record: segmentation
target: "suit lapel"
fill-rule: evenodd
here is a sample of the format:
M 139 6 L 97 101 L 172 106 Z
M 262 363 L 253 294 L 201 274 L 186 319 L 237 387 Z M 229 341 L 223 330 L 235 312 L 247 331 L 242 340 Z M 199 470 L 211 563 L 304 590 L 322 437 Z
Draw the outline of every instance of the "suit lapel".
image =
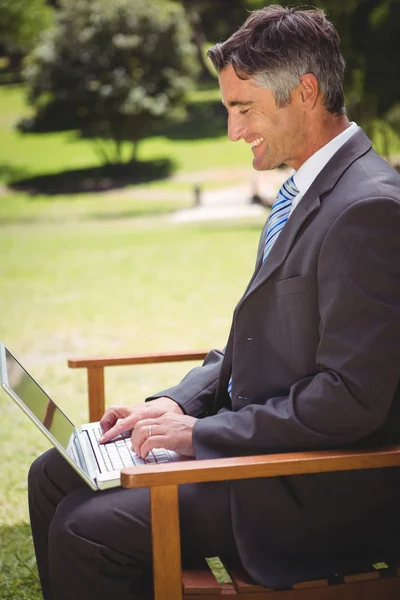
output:
M 285 260 L 294 242 L 299 231 L 303 225 L 312 214 L 320 208 L 320 198 L 313 185 L 307 192 L 293 212 L 270 252 L 266 261 L 262 265 L 262 255 L 259 260 L 258 265 L 258 269 L 248 288 L 247 292 L 242 300 L 248 297 L 276 271 Z
M 333 188 L 338 180 L 352 163 L 371 149 L 371 142 L 360 128 L 334 155 L 318 175 L 293 212 L 274 245 L 266 261 L 262 265 L 262 251 L 259 255 L 255 270 L 244 295 L 236 307 L 236 312 L 247 299 L 251 295 L 276 271 L 285 260 L 300 230 L 312 214 L 319 210 L 321 203 L 321 197 Z M 265 240 L 266 226 L 261 237 Z

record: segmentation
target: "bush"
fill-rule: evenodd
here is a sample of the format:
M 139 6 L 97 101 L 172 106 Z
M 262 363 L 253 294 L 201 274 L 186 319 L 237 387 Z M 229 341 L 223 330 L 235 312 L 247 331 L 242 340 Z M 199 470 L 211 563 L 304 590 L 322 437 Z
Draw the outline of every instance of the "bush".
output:
M 59 119 L 64 127 L 77 127 L 82 133 L 98 140 L 111 139 L 115 142 L 112 156 L 106 153 L 105 145 L 101 145 L 105 162 L 122 162 L 122 141 L 128 139 L 133 143 L 132 158 L 136 157 L 137 142 L 150 131 L 155 122 L 179 114 L 183 99 L 197 71 L 195 49 L 191 42 L 191 32 L 182 7 L 178 4 L 162 0 L 94 0 L 62 0 L 56 28 L 48 32 L 43 41 L 30 56 L 24 73 L 29 87 L 29 99 L 36 109 L 35 122 L 29 126 L 60 128 Z

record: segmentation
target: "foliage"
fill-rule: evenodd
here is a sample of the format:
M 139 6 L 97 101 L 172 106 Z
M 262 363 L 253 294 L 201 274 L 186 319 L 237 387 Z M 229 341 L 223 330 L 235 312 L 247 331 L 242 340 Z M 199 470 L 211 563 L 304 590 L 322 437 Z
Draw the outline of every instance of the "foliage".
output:
M 341 36 L 341 47 L 346 60 L 345 82 L 346 102 L 350 116 L 372 134 L 378 120 L 384 121 L 391 120 L 392 127 L 398 128 L 398 111 L 394 110 L 400 98 L 400 47 L 398 41 L 398 26 L 400 19 L 400 0 L 348 0 L 342 5 L 333 0 L 316 0 L 315 5 L 324 9 L 335 24 Z M 378 124 L 378 128 L 382 129 L 382 124 Z
M 207 39 L 216 41 L 229 36 L 241 25 L 247 17 L 250 11 L 264 7 L 268 2 L 261 0 L 179 0 L 183 5 L 188 14 L 196 15 L 196 21 L 200 22 Z
M 88 135 L 99 141 L 108 137 L 115 142 L 115 151 L 112 158 L 101 143 L 102 154 L 106 162 L 122 162 L 122 140 L 133 140 L 135 159 L 136 143 L 159 121 L 176 114 L 197 70 L 194 48 L 190 41 L 190 29 L 182 9 L 179 5 L 161 0 L 115 0 L 111 3 L 107 0 L 62 0 L 56 28 L 46 34 L 44 41 L 31 55 L 25 73 L 30 88 L 29 99 L 36 110 L 36 124 L 51 119 L 56 129 L 55 121 L 62 115 L 65 126 L 76 126 L 84 135 Z
M 312 5 L 324 9 L 339 31 L 342 51 L 346 61 L 345 82 L 346 103 L 350 117 L 365 128 L 371 137 L 377 135 L 385 137 L 385 132 L 391 131 L 385 125 L 390 122 L 391 129 L 400 130 L 400 47 L 398 40 L 400 13 L 400 0 L 348 0 L 341 2 L 334 0 L 314 0 Z M 202 27 L 204 38 L 210 41 L 228 37 L 232 33 L 244 22 L 250 11 L 278 2 L 274 0 L 181 0 L 188 12 L 195 12 L 198 16 L 196 28 Z M 388 133 L 385 143 L 386 147 L 385 154 L 393 150 Z M 293 0 L 280 0 L 280 4 L 293 6 Z
M 229 37 L 244 21 L 248 15 L 248 11 L 262 8 L 266 4 L 264 0 L 174 0 L 180 3 L 184 7 L 192 29 L 192 39 L 196 46 L 198 62 L 201 68 L 201 80 L 212 80 L 216 75 L 211 66 L 210 62 L 205 60 L 204 49 L 208 42 L 218 40 Z
M 52 22 L 52 11 L 47 5 L 45 0 L 0 0 L 0 40 L 6 47 L 8 51 L 14 51 L 25 52 L 30 50 L 35 46 L 39 39 L 41 32 L 49 27 Z

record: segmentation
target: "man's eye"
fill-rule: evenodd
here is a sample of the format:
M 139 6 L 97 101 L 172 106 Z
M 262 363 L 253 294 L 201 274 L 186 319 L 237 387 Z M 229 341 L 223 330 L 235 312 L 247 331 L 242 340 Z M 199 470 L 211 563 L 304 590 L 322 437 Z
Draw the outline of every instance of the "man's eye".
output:
M 249 112 L 249 109 L 244 109 L 246 110 L 241 110 L 240 109 L 239 114 L 243 115 Z

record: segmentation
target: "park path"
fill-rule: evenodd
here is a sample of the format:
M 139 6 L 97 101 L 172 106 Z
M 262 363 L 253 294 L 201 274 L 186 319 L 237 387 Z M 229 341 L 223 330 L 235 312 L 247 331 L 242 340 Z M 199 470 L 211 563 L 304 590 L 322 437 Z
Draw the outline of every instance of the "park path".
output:
M 178 175 L 176 179 L 180 181 L 193 181 L 194 186 L 199 186 L 198 204 L 195 206 L 195 194 L 193 191 L 193 207 L 180 210 L 173 212 L 168 219 L 172 222 L 190 222 L 225 219 L 265 216 L 266 208 L 272 205 L 279 189 L 292 170 L 286 167 L 267 171 L 258 172 L 250 169 L 240 170 L 210 171 Z M 200 181 L 221 181 L 225 178 L 231 181 L 235 178 L 236 184 L 212 190 L 202 191 Z M 256 194 L 263 204 L 253 203 L 252 199 Z

